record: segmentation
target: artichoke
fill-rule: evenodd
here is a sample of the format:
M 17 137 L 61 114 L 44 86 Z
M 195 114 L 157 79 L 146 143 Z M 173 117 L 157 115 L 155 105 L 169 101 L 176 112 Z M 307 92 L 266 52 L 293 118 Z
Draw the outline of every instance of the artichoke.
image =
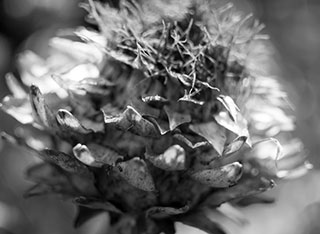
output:
M 175 233 L 174 222 L 181 222 L 201 229 L 209 233 L 225 233 L 221 224 L 209 218 L 211 211 L 225 218 L 231 218 L 233 212 L 225 212 L 224 205 L 231 207 L 271 201 L 258 194 L 273 187 L 277 179 L 295 177 L 303 174 L 311 167 L 306 160 L 306 155 L 301 141 L 293 137 L 294 121 L 285 93 L 276 78 L 268 75 L 265 68 L 268 64 L 270 46 L 265 41 L 268 36 L 260 34 L 263 26 L 257 21 L 236 11 L 231 4 L 220 4 L 216 2 L 191 0 L 111 1 L 104 3 L 89 0 L 83 7 L 89 11 L 88 20 L 98 26 L 99 32 L 81 27 L 71 31 L 67 29 L 51 40 L 50 56 L 44 60 L 30 50 L 20 55 L 18 62 L 20 73 L 19 79 L 12 74 L 7 74 L 7 84 L 13 94 L 2 100 L 2 109 L 22 123 L 12 136 L 2 132 L 2 139 L 26 148 L 42 160 L 27 170 L 26 176 L 36 184 L 25 193 L 26 197 L 48 194 L 54 194 L 73 201 L 78 208 L 78 214 L 75 220 L 76 228 L 98 213 L 109 212 L 111 231 L 115 233 L 144 233 L 148 234 Z

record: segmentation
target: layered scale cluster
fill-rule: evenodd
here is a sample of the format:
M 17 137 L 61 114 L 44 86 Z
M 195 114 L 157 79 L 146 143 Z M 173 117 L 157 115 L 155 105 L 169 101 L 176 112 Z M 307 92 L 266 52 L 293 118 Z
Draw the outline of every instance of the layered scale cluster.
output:
M 128 1 L 122 0 L 103 4 L 91 1 L 83 5 L 89 12 L 88 19 L 98 25 L 100 32 L 79 28 L 74 31 L 63 31 L 61 37 L 52 38 L 50 56 L 45 60 L 29 51 L 19 57 L 20 79 L 15 78 L 12 74 L 7 75 L 7 84 L 13 94 L 3 99 L 2 109 L 22 123 L 13 136 L 2 133 L 2 139 L 23 146 L 43 161 L 27 170 L 27 177 L 36 184 L 25 193 L 27 197 L 53 193 L 72 200 L 78 207 L 77 226 L 98 213 L 109 211 L 111 230 L 116 233 L 174 233 L 174 221 L 182 222 L 211 233 L 224 233 L 222 226 L 205 216 L 208 210 L 227 218 L 234 213 L 221 208 L 222 204 L 242 205 L 257 202 L 270 202 L 256 195 L 271 188 L 277 178 L 299 176 L 309 169 L 301 142 L 290 135 L 294 127 L 293 118 L 287 114 L 289 110 L 285 94 L 275 79 L 258 73 L 261 66 L 257 50 L 264 46 L 265 36 L 260 34 L 262 26 L 250 16 L 244 17 L 233 9 L 231 5 L 220 5 L 209 1 L 177 0 Z

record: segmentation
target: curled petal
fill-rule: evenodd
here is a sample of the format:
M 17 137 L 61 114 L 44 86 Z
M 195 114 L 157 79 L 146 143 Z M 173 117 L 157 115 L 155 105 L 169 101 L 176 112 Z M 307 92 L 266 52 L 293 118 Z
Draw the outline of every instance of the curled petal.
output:
M 155 127 L 152 123 L 145 119 L 132 107 L 128 106 L 127 110 L 124 113 L 124 117 L 121 122 L 120 120 L 119 126 L 123 125 L 126 129 L 130 128 L 130 131 L 139 135 L 145 136 L 149 136 L 153 137 L 158 135 L 158 133 Z
M 33 112 L 35 116 L 41 124 L 45 126 L 46 127 L 54 127 L 56 122 L 52 112 L 51 111 L 47 105 L 42 94 L 37 86 L 31 85 L 30 90 L 30 100 Z
M 174 134 L 176 135 L 172 136 L 181 142 L 185 143 L 187 146 L 193 149 L 194 149 L 204 146 L 208 146 L 208 144 L 211 144 L 206 141 L 199 142 L 193 143 L 188 139 L 184 136 L 180 134 Z
M 233 132 L 239 136 L 243 136 L 247 137 L 247 139 L 246 143 L 250 146 L 251 146 L 250 136 L 248 131 L 247 122 L 240 114 L 236 115 L 236 119 L 234 122 L 226 111 L 220 111 L 219 114 L 218 114 L 214 116 L 219 125 L 220 125 Z
M 93 157 L 91 153 L 87 147 L 88 146 L 82 145 L 79 142 L 73 149 L 73 153 L 76 158 L 83 163 L 89 166 L 94 167 L 102 167 L 103 165 L 103 164 L 96 162 L 95 158 Z
M 62 109 L 60 109 L 57 114 L 56 118 L 59 125 L 62 130 L 67 132 L 70 131 L 79 133 L 83 134 L 87 134 L 92 133 L 92 130 L 86 128 L 80 123 L 78 119 L 71 114 L 71 113 L 66 110 Z
M 161 135 L 164 135 L 168 133 L 169 131 L 170 133 L 170 129 L 167 121 L 164 121 L 160 119 L 157 119 L 150 117 L 147 119 L 154 124 L 157 128 Z
M 154 165 L 164 170 L 169 170 L 167 171 L 174 170 L 183 170 L 185 169 L 185 165 L 186 157 L 184 149 L 180 146 L 178 145 L 174 145 L 170 147 L 164 152 L 165 153 L 155 156 L 153 156 L 146 154 L 146 158 Z
M 190 175 L 194 180 L 212 187 L 222 188 L 229 187 L 237 183 L 237 181 L 241 178 L 242 174 L 242 166 L 240 163 L 236 162 L 235 163 L 229 164 L 218 168 L 208 169 L 200 171 L 195 172 Z
M 229 113 L 233 121 L 237 121 L 236 120 L 238 112 L 240 112 L 239 108 L 237 106 L 233 100 L 230 96 L 220 95 L 217 98 L 218 101 L 220 101 Z
M 238 151 L 239 150 L 240 150 L 245 143 L 247 139 L 247 137 L 245 136 L 241 136 L 239 137 L 238 137 L 225 147 L 223 154 L 224 155 L 228 155 Z
M 77 159 L 78 159 L 85 164 L 89 166 L 96 167 L 101 167 L 105 165 L 109 165 L 113 166 L 117 163 L 116 162 L 123 159 L 123 156 L 120 155 L 114 151 L 108 148 L 92 143 L 87 146 L 85 145 L 78 144 L 73 148 L 73 152 Z
M 206 123 L 194 124 L 190 125 L 190 129 L 201 136 L 205 138 L 214 148 L 220 155 L 222 155 L 224 148 L 225 143 L 226 141 L 226 137 L 224 129 L 215 122 L 210 122 Z
M 155 126 L 149 121 L 141 116 L 133 107 L 129 106 L 128 106 L 126 110 L 119 116 L 107 116 L 103 110 L 104 115 L 104 119 L 106 124 L 110 124 L 114 125 L 118 128 L 125 131 L 129 131 L 137 135 L 148 137 L 158 137 L 159 133 Z

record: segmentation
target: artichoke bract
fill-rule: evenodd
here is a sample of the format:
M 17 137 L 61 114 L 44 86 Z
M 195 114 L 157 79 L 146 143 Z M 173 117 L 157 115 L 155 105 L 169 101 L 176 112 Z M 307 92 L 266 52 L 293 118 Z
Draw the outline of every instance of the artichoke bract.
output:
M 232 213 L 220 208 L 227 204 L 229 208 L 257 202 L 271 202 L 258 194 L 273 187 L 277 179 L 300 176 L 310 169 L 302 143 L 292 135 L 295 125 L 285 93 L 275 77 L 270 77 L 263 67 L 268 66 L 269 47 L 265 41 L 268 37 L 260 33 L 263 27 L 259 22 L 236 11 L 231 5 L 211 1 L 175 0 L 128 1 L 122 0 L 103 3 L 90 1 L 82 6 L 89 11 L 88 20 L 98 26 L 99 32 L 82 27 L 63 31 L 50 42 L 51 49 L 49 58 L 44 59 L 29 50 L 19 56 L 18 63 L 21 80 L 11 74 L 7 74 L 7 83 L 13 95 L 5 97 L 2 103 L 2 109 L 22 123 L 13 136 L 2 132 L 2 139 L 23 147 L 42 159 L 38 164 L 28 169 L 25 175 L 36 184 L 25 193 L 26 197 L 47 194 L 56 194 L 73 201 L 79 209 L 74 226 L 79 226 L 87 220 L 102 212 L 109 212 L 110 230 L 116 233 L 175 233 L 174 222 L 181 222 L 201 229 L 209 233 L 225 233 L 222 226 L 209 217 L 210 211 L 233 220 Z

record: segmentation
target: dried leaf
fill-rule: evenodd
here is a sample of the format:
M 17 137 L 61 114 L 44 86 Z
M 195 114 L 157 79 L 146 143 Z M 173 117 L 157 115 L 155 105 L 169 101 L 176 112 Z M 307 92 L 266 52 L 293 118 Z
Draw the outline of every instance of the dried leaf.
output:
M 182 215 L 176 218 L 175 220 L 183 223 L 190 226 L 197 228 L 206 232 L 210 234 L 227 234 L 219 224 L 214 222 L 207 217 L 203 211 L 194 211 L 184 215 Z
M 167 218 L 171 216 L 178 215 L 185 213 L 190 209 L 189 205 L 186 205 L 180 208 L 166 207 L 153 207 L 149 208 L 146 212 L 146 215 L 152 218 L 159 219 Z
M 204 201 L 203 205 L 205 206 L 209 206 L 214 208 L 219 206 L 224 203 L 230 201 L 237 199 L 240 199 L 249 196 L 255 195 L 263 192 L 274 187 L 274 181 L 272 180 L 266 179 L 265 177 L 255 176 L 249 176 L 245 175 L 242 179 L 241 178 L 235 186 L 215 191 L 216 192 L 212 194 Z
M 133 186 L 145 191 L 155 191 L 155 185 L 153 181 L 153 179 L 149 171 L 147 166 L 143 160 L 136 157 L 124 162 L 119 163 L 117 167 L 117 170 L 121 177 L 126 180 L 129 184 L 133 185 Z
M 193 149 L 195 149 L 199 147 L 206 146 L 208 146 L 210 143 L 206 141 L 201 142 L 193 143 L 188 139 L 184 136 L 180 134 L 175 134 L 173 137 L 184 143 L 188 146 Z
M 175 170 L 173 171 L 179 170 L 183 170 L 185 169 L 186 157 L 184 149 L 180 146 L 178 145 L 174 145 L 170 147 L 164 152 L 165 153 L 155 156 L 147 154 L 146 153 L 146 158 L 154 165 L 164 170 L 169 170 L 167 171 Z
M 79 142 L 73 149 L 73 153 L 76 158 L 83 163 L 89 166 L 94 167 L 102 167 L 103 165 L 102 163 L 98 163 L 91 153 L 87 146 L 83 145 L 82 146 Z
M 129 106 L 128 106 L 126 111 L 124 113 L 124 119 L 118 124 L 126 126 L 126 128 L 130 128 L 130 131 L 138 135 L 154 137 L 158 135 L 158 133 L 154 125 L 150 122 L 142 117 L 133 107 Z M 127 123 L 131 123 L 128 127 Z
M 216 123 L 212 121 L 212 122 L 203 123 L 197 124 L 192 124 L 189 126 L 191 130 L 203 137 L 209 142 L 220 155 L 222 155 L 224 148 L 225 143 L 226 141 L 226 137 L 224 129 Z
M 82 120 L 81 118 L 81 124 L 84 128 L 89 129 L 95 132 L 104 132 L 105 129 L 104 122 L 103 120 L 100 121 L 88 119 L 87 118 L 83 118 Z
M 113 204 L 107 201 L 100 201 L 96 199 L 92 198 L 84 197 L 78 197 L 73 200 L 73 202 L 76 204 L 80 206 L 83 206 L 92 209 L 105 210 L 109 212 L 117 213 L 118 214 L 122 214 L 122 211 Z
M 141 116 L 133 107 L 127 105 L 127 109 L 119 116 L 109 116 L 104 113 L 104 119 L 106 124 L 112 124 L 116 126 L 118 128 L 125 131 L 129 131 L 137 135 L 148 137 L 158 137 L 159 133 L 154 125 L 149 121 Z
M 74 157 L 69 155 L 62 152 L 57 151 L 49 149 L 44 150 L 39 153 L 47 160 L 57 165 L 63 169 L 69 172 L 81 175 L 90 175 L 90 172 L 87 167 L 80 162 Z
M 87 134 L 92 133 L 92 130 L 87 129 L 81 124 L 77 118 L 72 115 L 69 111 L 62 109 L 60 109 L 57 114 L 56 118 L 59 125 L 62 130 L 66 132 L 70 132 L 70 131 L 79 133 L 83 134 Z
M 160 119 L 156 119 L 151 117 L 145 117 L 156 126 L 161 135 L 165 135 L 166 134 L 169 132 L 170 132 L 169 125 L 167 121 L 164 121 Z
M 213 149 L 211 149 L 211 150 L 199 153 L 194 159 L 192 163 L 192 165 L 189 169 L 189 173 L 192 173 L 201 171 L 214 168 L 220 167 L 223 165 L 219 163 L 221 158 L 221 156 Z
M 240 111 L 240 110 L 233 100 L 230 96 L 220 95 L 217 98 L 218 101 L 220 101 L 229 113 L 233 121 L 236 121 L 237 115 Z
M 250 146 L 251 146 L 250 136 L 249 133 L 248 129 L 247 122 L 244 117 L 240 114 L 240 112 L 235 115 L 235 120 L 232 119 L 228 111 L 222 110 L 220 112 L 214 115 L 215 120 L 216 120 L 219 125 L 238 135 L 239 136 L 243 136 L 247 137 L 246 143 Z
M 241 178 L 242 174 L 242 166 L 240 163 L 236 162 L 235 163 L 229 164 L 218 168 L 208 169 L 200 171 L 195 172 L 190 175 L 193 179 L 199 182 L 207 185 L 211 187 L 222 188 L 229 187 L 237 183 L 237 181 Z
M 31 85 L 30 88 L 30 100 L 33 112 L 38 121 L 46 127 L 51 127 L 55 126 L 56 121 L 51 111 L 47 105 L 42 94 L 37 86 Z
M 183 114 L 175 112 L 169 108 L 165 106 L 164 109 L 168 117 L 169 121 L 169 126 L 171 131 L 173 130 L 180 125 L 186 123 L 191 122 L 191 116 L 188 114 Z
M 238 151 L 239 150 L 240 150 L 245 143 L 247 139 L 247 137 L 243 136 L 239 136 L 241 137 L 238 137 L 225 147 L 223 154 L 224 155 L 228 155 Z
M 79 143 L 73 148 L 73 152 L 76 158 L 78 159 L 85 164 L 89 166 L 96 167 L 101 167 L 105 165 L 109 165 L 114 166 L 117 162 L 118 161 L 123 159 L 123 156 L 120 155 L 116 152 L 111 149 L 107 148 L 103 146 L 92 143 L 87 146 L 86 145 L 82 145 Z

